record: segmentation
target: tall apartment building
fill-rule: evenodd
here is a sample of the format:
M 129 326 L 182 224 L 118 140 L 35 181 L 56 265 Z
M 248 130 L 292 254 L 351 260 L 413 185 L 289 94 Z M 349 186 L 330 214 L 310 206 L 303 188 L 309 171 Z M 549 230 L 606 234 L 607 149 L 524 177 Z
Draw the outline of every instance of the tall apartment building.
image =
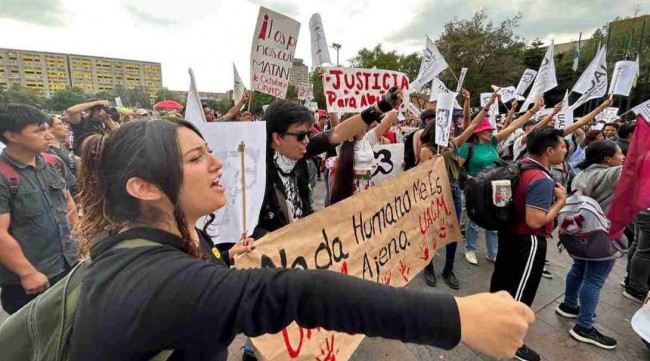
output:
M 308 67 L 303 63 L 303 59 L 294 58 L 293 64 L 290 73 L 289 81 L 289 85 L 293 85 L 294 87 L 298 88 L 299 85 L 305 84 L 309 84 L 309 76 Z
M 162 86 L 161 63 L 78 55 L 7 49 L 0 49 L 0 87 L 7 89 L 14 85 L 20 85 L 41 91 L 47 96 L 66 87 L 77 87 L 92 93 L 111 90 L 119 85 L 129 88 L 136 88 L 143 87 L 152 99 Z

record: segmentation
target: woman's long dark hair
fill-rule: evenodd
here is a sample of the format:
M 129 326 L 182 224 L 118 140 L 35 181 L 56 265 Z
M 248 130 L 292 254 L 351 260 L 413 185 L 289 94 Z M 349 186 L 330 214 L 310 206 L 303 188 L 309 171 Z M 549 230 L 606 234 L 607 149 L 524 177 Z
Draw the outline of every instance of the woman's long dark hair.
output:
M 436 127 L 436 123 L 437 122 L 433 121 L 426 126 L 420 137 L 420 139 L 422 143 L 422 145 L 427 145 L 431 147 L 435 146 Z
M 169 216 L 164 214 L 160 210 L 143 204 L 127 192 L 126 184 L 129 179 L 136 177 L 159 186 L 174 206 L 174 220 L 183 239 L 185 252 L 196 257 L 202 257 L 200 249 L 191 239 L 187 222 L 180 208 L 178 196 L 182 186 L 183 175 L 182 156 L 177 139 L 178 128 L 187 127 L 202 137 L 200 133 L 191 123 L 184 121 L 171 122 L 166 120 L 157 120 L 149 121 L 141 120 L 127 123 L 104 136 L 94 135 L 85 140 L 81 148 L 80 189 L 80 198 L 84 216 L 80 223 L 81 238 L 80 245 L 80 254 L 85 257 L 90 251 L 90 240 L 104 231 L 117 231 L 124 227 L 141 224 L 150 225 Z
M 603 140 L 594 142 L 588 145 L 585 151 L 585 160 L 576 166 L 580 169 L 583 170 L 594 164 L 599 164 L 603 162 L 606 157 L 612 157 L 616 154 L 617 150 L 617 146 L 614 142 L 607 140 Z
M 351 141 L 347 140 L 342 143 L 336 164 L 336 174 L 333 180 L 334 182 L 332 193 L 330 197 L 330 204 L 334 204 L 353 195 L 354 169 L 354 147 L 356 140 Z
M 588 147 L 589 145 L 598 140 L 598 136 L 602 133 L 602 130 L 599 130 L 593 129 L 588 131 L 581 145 L 583 149 L 584 148 Z

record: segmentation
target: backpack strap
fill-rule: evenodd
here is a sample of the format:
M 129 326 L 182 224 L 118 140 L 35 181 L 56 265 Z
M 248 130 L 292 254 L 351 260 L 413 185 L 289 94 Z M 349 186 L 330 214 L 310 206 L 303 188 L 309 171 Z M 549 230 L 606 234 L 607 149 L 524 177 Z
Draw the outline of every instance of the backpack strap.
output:
M 63 169 L 62 168 L 62 165 L 58 158 L 54 155 L 47 153 L 40 153 L 49 165 L 59 170 Z
M 6 179 L 9 184 L 10 192 L 11 195 L 17 195 L 19 190 L 20 184 L 20 177 L 18 173 L 13 166 L 6 162 L 4 158 L 0 157 L 0 174 Z

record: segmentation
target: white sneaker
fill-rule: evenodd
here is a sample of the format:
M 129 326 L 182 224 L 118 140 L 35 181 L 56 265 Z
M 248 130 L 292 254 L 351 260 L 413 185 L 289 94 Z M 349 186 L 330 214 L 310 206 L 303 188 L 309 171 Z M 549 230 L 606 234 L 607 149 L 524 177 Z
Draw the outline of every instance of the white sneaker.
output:
M 496 258 L 488 255 L 486 255 L 486 259 L 491 262 L 494 263 L 496 262 Z
M 478 264 L 476 255 L 474 251 L 466 251 L 465 253 L 465 257 L 467 261 L 471 264 L 476 265 Z

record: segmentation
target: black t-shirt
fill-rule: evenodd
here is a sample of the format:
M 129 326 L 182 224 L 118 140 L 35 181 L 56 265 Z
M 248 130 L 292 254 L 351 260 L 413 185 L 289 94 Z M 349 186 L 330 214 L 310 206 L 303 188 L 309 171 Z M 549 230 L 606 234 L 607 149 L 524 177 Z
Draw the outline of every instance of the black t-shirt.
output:
M 149 359 L 162 350 L 176 350 L 169 360 L 199 360 L 226 361 L 228 346 L 239 332 L 251 337 L 269 333 L 278 333 L 295 319 L 304 328 L 318 327 L 353 334 L 358 333 L 450 349 L 459 343 L 461 334 L 459 312 L 453 295 L 420 291 L 406 288 L 395 288 L 328 271 L 275 269 L 271 268 L 236 270 L 194 258 L 182 252 L 183 240 L 169 233 L 150 228 L 135 228 L 103 240 L 90 252 L 93 263 L 84 278 L 71 337 L 71 360 L 118 360 L 125 361 Z M 135 238 L 148 239 L 164 245 L 124 249 L 110 249 L 123 240 Z
M 75 155 L 80 155 L 80 149 L 82 144 L 85 139 L 91 135 L 96 134 L 105 134 L 107 131 L 105 124 L 100 120 L 88 117 L 84 117 L 86 118 L 82 118 L 81 122 L 77 124 L 72 124 L 72 129 L 74 137 L 74 145 L 73 149 Z

